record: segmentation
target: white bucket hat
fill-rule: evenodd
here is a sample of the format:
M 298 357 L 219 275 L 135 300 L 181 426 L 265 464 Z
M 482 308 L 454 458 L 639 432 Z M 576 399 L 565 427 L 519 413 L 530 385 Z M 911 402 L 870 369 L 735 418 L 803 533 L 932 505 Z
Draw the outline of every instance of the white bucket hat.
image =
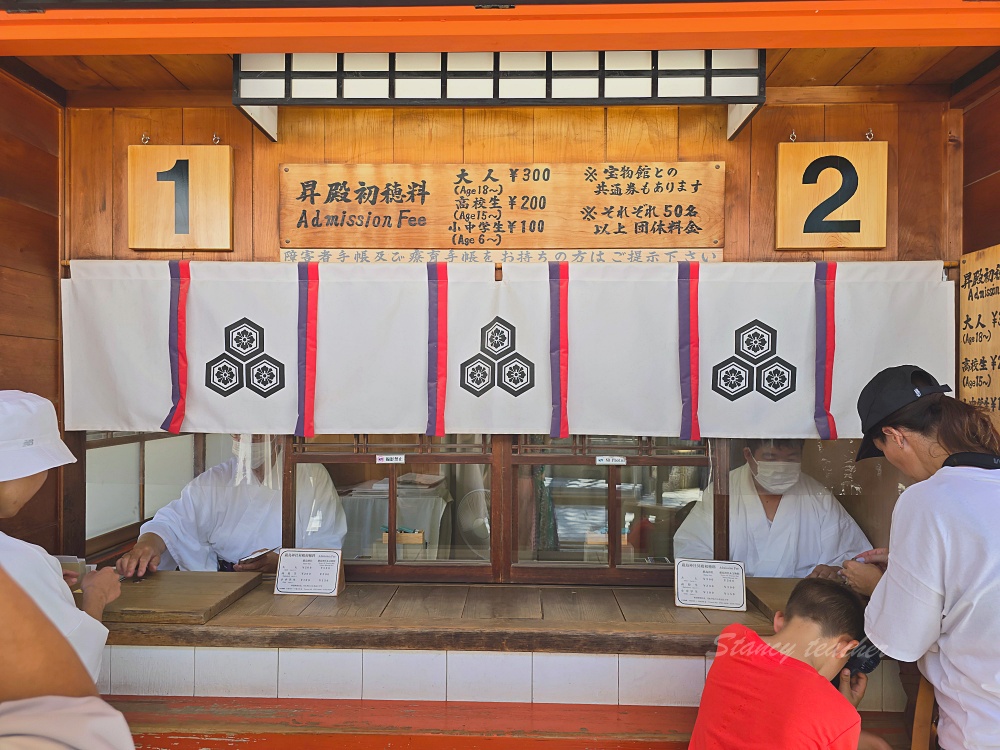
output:
M 27 477 L 52 468 L 75 462 L 75 457 L 61 439 L 55 409 L 50 401 L 37 395 L 15 390 L 0 390 L 0 482 Z

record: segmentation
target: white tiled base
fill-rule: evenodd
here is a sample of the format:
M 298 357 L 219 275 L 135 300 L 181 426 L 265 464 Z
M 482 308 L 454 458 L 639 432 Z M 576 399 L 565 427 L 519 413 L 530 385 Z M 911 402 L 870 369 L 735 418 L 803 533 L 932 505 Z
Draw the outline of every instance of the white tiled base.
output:
M 278 664 L 278 698 L 362 699 L 362 650 L 332 649 L 279 649 Z
M 533 703 L 618 704 L 618 655 L 533 653 Z
M 106 646 L 98 686 L 101 694 L 390 700 L 405 700 L 675 706 L 698 706 L 713 656 L 704 657 L 443 651 L 321 649 L 258 649 Z M 872 674 L 860 709 L 867 711 L 902 711 L 906 702 L 895 661 L 886 661 Z
M 619 705 L 679 706 L 698 706 L 706 681 L 706 661 L 700 657 L 619 655 Z
M 193 696 L 195 681 L 194 647 L 139 646 L 114 646 L 111 651 L 111 693 L 118 695 L 152 695 Z
M 362 698 L 368 700 L 412 700 L 445 701 L 447 696 L 447 658 L 444 651 L 372 650 L 363 650 L 363 673 Z
M 278 694 L 278 648 L 208 648 L 200 647 L 195 649 L 195 696 L 254 697 L 276 698 Z
M 532 702 L 532 652 L 507 653 L 501 652 L 473 652 L 451 651 L 447 653 L 447 701 L 499 702 Z

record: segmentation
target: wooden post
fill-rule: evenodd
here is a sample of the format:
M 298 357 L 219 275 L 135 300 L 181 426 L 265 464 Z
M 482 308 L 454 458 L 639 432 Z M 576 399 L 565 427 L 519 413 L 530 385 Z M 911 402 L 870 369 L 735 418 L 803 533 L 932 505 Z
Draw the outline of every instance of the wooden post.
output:
M 297 517 L 296 510 L 296 465 L 293 460 L 292 452 L 293 448 L 293 439 L 288 436 L 280 436 L 281 446 L 283 453 L 282 509 L 282 546 L 286 548 L 295 547 L 297 531 L 296 526 Z
M 721 560 L 729 560 L 729 503 L 730 439 L 710 439 L 714 455 L 713 470 L 714 506 L 713 522 L 714 534 L 714 559 Z
M 62 469 L 62 483 L 63 491 L 61 501 L 60 524 L 60 554 L 84 557 L 86 549 L 86 431 L 69 431 L 64 433 L 64 441 L 77 459 L 76 463 L 65 465 Z

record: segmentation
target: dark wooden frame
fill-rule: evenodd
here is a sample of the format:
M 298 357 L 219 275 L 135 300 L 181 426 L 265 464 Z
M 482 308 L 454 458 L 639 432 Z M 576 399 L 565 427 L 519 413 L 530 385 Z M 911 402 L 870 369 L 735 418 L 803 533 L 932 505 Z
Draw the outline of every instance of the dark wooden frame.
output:
M 491 503 L 491 552 L 489 564 L 470 562 L 399 562 L 396 558 L 396 497 L 398 465 L 388 464 L 389 487 L 388 522 L 389 531 L 388 558 L 386 564 L 344 562 L 347 581 L 467 583 L 535 583 L 581 585 L 673 585 L 673 566 L 639 567 L 621 566 L 621 540 L 619 534 L 609 533 L 608 563 L 602 566 L 589 563 L 517 563 L 517 536 L 516 485 L 517 467 L 529 465 L 594 465 L 596 455 L 625 455 L 630 466 L 712 466 L 711 455 L 726 456 L 724 468 L 714 467 L 716 514 L 716 558 L 728 558 L 728 528 L 718 529 L 720 523 L 728 525 L 728 496 L 718 494 L 728 487 L 728 440 L 716 441 L 710 455 L 681 455 L 656 445 L 652 438 L 640 438 L 635 447 L 622 445 L 597 448 L 583 436 L 575 436 L 569 445 L 546 448 L 517 444 L 513 435 L 493 435 L 480 444 L 480 452 L 444 452 L 441 447 L 458 447 L 431 443 L 423 436 L 418 437 L 417 451 L 399 449 L 415 447 L 369 443 L 368 436 L 357 435 L 353 445 L 343 443 L 344 450 L 332 451 L 295 439 L 284 437 L 282 539 L 284 547 L 295 547 L 295 466 L 300 463 L 375 464 L 377 454 L 372 447 L 385 448 L 384 453 L 404 453 L 406 463 L 430 461 L 441 464 L 487 464 L 491 466 L 491 496 L 501 501 Z M 621 514 L 620 467 L 609 465 L 607 503 L 609 523 Z M 725 539 L 725 554 L 719 557 L 719 539 Z M 718 477 L 724 472 L 726 476 L 721 484 Z

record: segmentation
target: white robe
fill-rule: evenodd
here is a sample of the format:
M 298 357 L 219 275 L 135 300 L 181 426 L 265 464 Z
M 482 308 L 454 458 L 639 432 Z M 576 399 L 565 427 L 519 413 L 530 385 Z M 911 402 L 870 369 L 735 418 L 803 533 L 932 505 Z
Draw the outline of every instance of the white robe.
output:
M 0 566 L 19 584 L 74 648 L 92 678 L 97 681 L 109 629 L 77 607 L 69 587 L 64 580 L 59 562 L 40 547 L 0 533 Z
M 730 559 L 744 562 L 748 577 L 805 577 L 819 564 L 839 566 L 843 561 L 872 548 L 871 544 L 853 519 L 825 487 L 810 476 L 802 474 L 798 482 L 784 493 L 771 523 L 767 519 L 748 466 L 744 465 L 730 472 Z M 712 559 L 714 555 L 714 537 L 713 528 L 714 506 L 713 492 L 710 486 L 674 535 L 674 558 Z
M 281 489 L 279 480 L 272 489 L 257 482 L 255 475 L 235 486 L 237 459 L 233 457 L 198 476 L 183 489 L 180 497 L 160 509 L 151 520 L 142 525 L 140 534 L 154 532 L 164 540 L 168 551 L 161 556 L 159 569 L 171 570 L 177 567 L 186 571 L 216 571 L 220 559 L 234 563 L 257 550 L 275 548 L 281 546 Z M 296 479 L 297 524 L 295 537 L 297 547 L 341 549 L 347 529 L 346 517 L 337 492 L 325 468 L 318 464 L 298 464 Z M 280 477 L 280 467 L 274 473 Z

